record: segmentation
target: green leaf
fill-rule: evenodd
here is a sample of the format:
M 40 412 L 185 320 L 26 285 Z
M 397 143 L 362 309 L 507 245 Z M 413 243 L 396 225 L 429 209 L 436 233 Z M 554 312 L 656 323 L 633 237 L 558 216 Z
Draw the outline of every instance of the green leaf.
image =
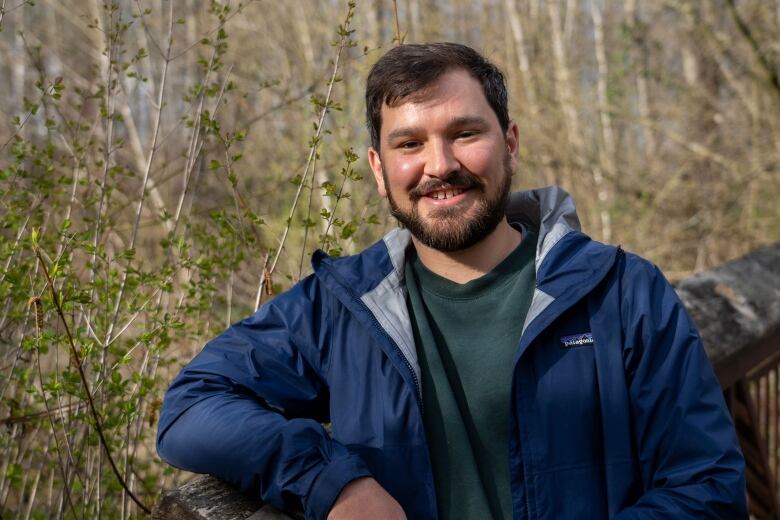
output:
M 136 252 L 134 248 L 130 248 L 121 252 L 118 256 L 119 259 L 125 259 L 129 260 L 134 258 Z
M 357 230 L 357 225 L 353 222 L 349 222 L 344 225 L 341 231 L 341 239 L 347 239 L 351 237 Z
M 327 181 L 321 185 L 322 190 L 324 191 L 324 195 L 330 197 L 335 195 L 337 191 L 337 189 L 336 185 L 331 182 Z

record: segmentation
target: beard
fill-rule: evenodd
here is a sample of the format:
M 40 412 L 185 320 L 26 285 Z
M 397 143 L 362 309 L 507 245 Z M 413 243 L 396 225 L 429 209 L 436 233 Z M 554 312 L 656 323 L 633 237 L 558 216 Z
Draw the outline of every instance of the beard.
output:
M 509 155 L 505 154 L 503 162 L 504 175 L 494 195 L 485 195 L 486 188 L 482 179 L 466 170 L 459 170 L 442 179 L 435 179 L 415 188 L 409 192 L 410 210 L 401 209 L 392 196 L 386 176 L 384 180 L 392 215 L 420 242 L 426 246 L 439 251 L 450 252 L 466 249 L 478 243 L 494 231 L 504 217 L 510 191 L 512 171 Z M 464 215 L 463 210 L 457 207 L 433 209 L 426 218 L 420 216 L 417 202 L 428 192 L 442 188 L 460 188 L 481 191 L 481 196 L 477 201 L 472 216 Z

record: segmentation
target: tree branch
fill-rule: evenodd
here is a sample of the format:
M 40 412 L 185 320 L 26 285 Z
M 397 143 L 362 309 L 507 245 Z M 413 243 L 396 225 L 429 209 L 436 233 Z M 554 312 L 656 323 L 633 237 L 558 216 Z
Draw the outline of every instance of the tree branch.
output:
M 45 261 L 37 244 L 34 244 L 34 250 L 42 268 L 56 311 L 65 331 L 74 365 L 76 366 L 80 379 L 88 401 L 89 409 L 94 421 L 94 426 L 109 463 L 117 479 L 128 495 L 146 515 L 152 514 L 150 509 L 139 500 L 131 491 L 122 477 L 115 463 L 103 431 L 102 422 L 94 402 L 79 354 L 76 348 L 75 343 L 60 302 L 60 296 L 51 278 Z
M 748 42 L 762 67 L 768 75 L 772 89 L 779 101 L 780 99 L 780 76 L 778 73 L 778 66 L 774 64 L 761 48 L 749 26 L 741 16 L 738 11 L 734 0 L 727 0 L 727 4 L 730 12 L 740 32 Z

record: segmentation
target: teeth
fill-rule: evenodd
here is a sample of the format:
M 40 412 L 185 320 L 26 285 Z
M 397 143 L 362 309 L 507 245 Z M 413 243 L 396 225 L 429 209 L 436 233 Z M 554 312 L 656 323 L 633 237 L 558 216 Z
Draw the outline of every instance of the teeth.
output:
M 443 200 L 451 198 L 460 194 L 464 191 L 458 188 L 459 189 L 450 189 L 443 191 L 439 191 L 435 192 L 430 195 L 433 199 L 438 200 Z

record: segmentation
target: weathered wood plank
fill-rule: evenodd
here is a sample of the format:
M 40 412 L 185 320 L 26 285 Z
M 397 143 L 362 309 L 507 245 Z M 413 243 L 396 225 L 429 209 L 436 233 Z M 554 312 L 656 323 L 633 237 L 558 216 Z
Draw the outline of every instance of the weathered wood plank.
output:
M 152 512 L 152 519 L 157 520 L 296 520 L 304 516 L 290 516 L 269 505 L 263 506 L 261 501 L 248 496 L 228 485 L 211 476 L 202 476 L 178 488 L 165 493 Z
M 703 272 L 680 282 L 675 289 L 699 328 L 706 350 L 715 368 L 722 387 L 727 389 L 748 372 L 780 355 L 780 249 L 780 242 L 753 252 L 710 271 Z

